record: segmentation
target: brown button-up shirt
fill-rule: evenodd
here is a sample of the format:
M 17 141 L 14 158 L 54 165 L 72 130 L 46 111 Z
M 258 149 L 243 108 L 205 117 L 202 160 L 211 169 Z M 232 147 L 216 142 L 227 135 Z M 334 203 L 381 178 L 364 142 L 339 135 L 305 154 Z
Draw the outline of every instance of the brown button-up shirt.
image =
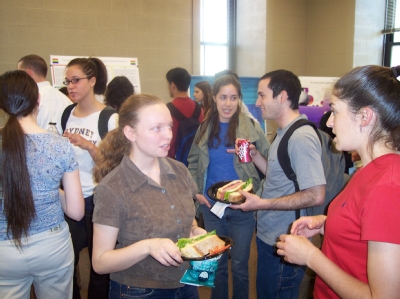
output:
M 124 156 L 122 162 L 102 180 L 96 188 L 94 197 L 95 207 L 92 222 L 119 228 L 117 249 L 125 247 L 144 239 L 155 238 L 169 238 L 175 242 L 180 238 L 189 236 L 195 213 L 193 197 L 197 192 L 197 188 L 187 168 L 181 163 L 168 158 L 159 158 L 161 176 L 160 185 L 140 171 L 128 156 Z M 140 262 L 125 270 L 111 274 L 111 279 L 123 284 L 143 288 L 176 288 L 184 286 L 178 282 L 188 267 L 187 261 L 177 267 L 172 266 L 166 267 L 162 265 L 152 257 L 148 256 Z

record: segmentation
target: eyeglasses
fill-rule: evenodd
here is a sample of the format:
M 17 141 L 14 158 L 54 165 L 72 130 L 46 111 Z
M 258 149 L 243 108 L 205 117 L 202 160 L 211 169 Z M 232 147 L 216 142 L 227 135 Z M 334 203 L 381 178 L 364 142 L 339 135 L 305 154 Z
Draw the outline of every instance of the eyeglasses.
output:
M 72 78 L 71 80 L 67 80 L 67 79 L 62 83 L 67 86 L 70 84 L 70 83 L 75 84 L 79 82 L 80 80 L 85 79 L 90 79 L 86 77 L 87 78 Z

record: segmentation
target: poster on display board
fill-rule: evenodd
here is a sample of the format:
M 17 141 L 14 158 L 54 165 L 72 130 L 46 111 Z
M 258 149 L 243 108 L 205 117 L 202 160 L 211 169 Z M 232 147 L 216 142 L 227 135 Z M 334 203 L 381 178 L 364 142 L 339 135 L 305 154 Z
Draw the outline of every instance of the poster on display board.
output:
M 107 85 L 115 76 L 126 76 L 134 87 L 135 93 L 140 93 L 141 91 L 139 72 L 138 65 L 138 58 L 110 57 L 96 57 L 102 60 L 106 67 L 108 76 L 108 80 Z M 50 55 L 50 66 L 51 70 L 52 82 L 53 86 L 57 88 L 64 86 L 62 82 L 65 80 L 65 69 L 67 64 L 73 59 L 78 58 L 79 57 L 74 56 L 54 55 Z M 89 58 L 88 56 L 83 58 Z
M 301 76 L 299 77 L 303 91 L 299 101 L 299 110 L 301 114 L 307 115 L 308 119 L 313 122 L 318 126 L 321 119 L 324 113 L 330 110 L 329 103 L 333 85 L 339 79 L 336 77 L 305 77 Z
M 318 126 L 320 120 L 324 113 L 330 109 L 329 105 L 329 101 L 333 85 L 338 78 L 334 77 L 312 77 L 300 76 L 299 79 L 302 86 L 303 92 L 299 100 L 300 107 L 299 109 L 301 114 L 306 114 L 310 121 L 314 122 Z M 239 77 L 242 89 L 242 99 L 252 114 L 259 122 L 264 131 L 267 132 L 266 124 L 262 117 L 260 109 L 255 105 L 258 95 L 258 83 L 261 78 L 255 77 Z M 212 85 L 215 80 L 213 76 L 192 76 L 192 80 L 190 86 L 191 97 L 193 98 L 194 85 L 201 81 L 207 81 Z

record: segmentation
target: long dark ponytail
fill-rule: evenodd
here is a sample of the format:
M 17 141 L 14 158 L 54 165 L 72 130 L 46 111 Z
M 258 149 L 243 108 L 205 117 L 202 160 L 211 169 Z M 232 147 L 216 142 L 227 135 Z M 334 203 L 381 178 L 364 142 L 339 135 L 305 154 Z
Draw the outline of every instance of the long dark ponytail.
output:
M 9 71 L 0 76 L 0 108 L 4 110 L 9 116 L 9 120 L 1 131 L 2 139 L 3 192 L 4 196 L 4 211 L 7 221 L 7 234 L 9 238 L 12 236 L 14 242 L 17 247 L 21 248 L 21 237 L 27 237 L 30 224 L 36 215 L 34 203 L 26 160 L 25 139 L 25 135 L 19 122 L 18 118 L 26 116 L 34 112 L 38 104 L 38 87 L 34 80 L 26 73 L 22 71 Z

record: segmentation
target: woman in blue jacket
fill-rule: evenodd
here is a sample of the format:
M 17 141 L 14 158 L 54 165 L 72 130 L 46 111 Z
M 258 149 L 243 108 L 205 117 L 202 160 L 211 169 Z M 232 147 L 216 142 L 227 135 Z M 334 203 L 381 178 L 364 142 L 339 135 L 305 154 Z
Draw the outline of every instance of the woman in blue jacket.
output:
M 212 106 L 206 118 L 196 134 L 188 159 L 190 172 L 197 185 L 199 192 L 195 197 L 200 205 L 204 220 L 206 231 L 216 230 L 217 234 L 231 237 L 234 242 L 231 252 L 233 283 L 233 298 L 247 299 L 249 295 L 248 261 L 250 252 L 250 245 L 255 227 L 255 220 L 253 212 L 245 212 L 237 210 L 226 209 L 222 218 L 218 217 L 210 211 L 215 202 L 207 196 L 207 191 L 210 186 L 220 181 L 241 179 L 246 182 L 250 177 L 253 181 L 253 187 L 256 192 L 260 186 L 260 179 L 257 171 L 253 163 L 240 164 L 237 156 L 226 151 L 234 148 L 236 138 L 249 139 L 251 143 L 256 143 L 256 148 L 266 157 L 269 145 L 264 133 L 259 124 L 254 122 L 248 117 L 241 113 L 241 86 L 238 80 L 232 76 L 228 75 L 218 78 L 215 82 L 213 88 L 213 97 Z M 213 288 L 211 298 L 228 299 L 228 254 L 226 253 L 220 259 L 215 281 L 215 288 Z

